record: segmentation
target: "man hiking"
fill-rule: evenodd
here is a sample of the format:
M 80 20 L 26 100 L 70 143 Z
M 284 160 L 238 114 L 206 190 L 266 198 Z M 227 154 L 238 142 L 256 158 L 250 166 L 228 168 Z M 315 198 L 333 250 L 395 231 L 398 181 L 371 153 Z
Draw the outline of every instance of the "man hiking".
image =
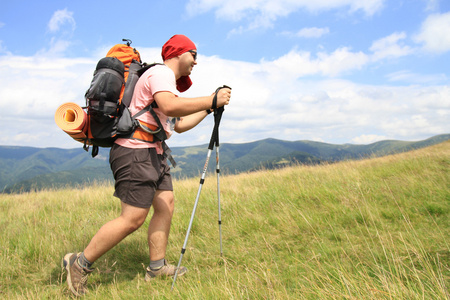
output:
M 161 142 L 152 143 L 153 139 L 150 133 L 138 129 L 132 138 L 118 138 L 110 151 L 110 164 L 115 180 L 115 196 L 121 200 L 121 212 L 120 216 L 104 224 L 93 237 L 83 252 L 66 254 L 63 259 L 67 274 L 68 286 L 74 295 L 81 296 L 87 292 L 86 284 L 88 275 L 93 271 L 92 264 L 104 254 L 143 224 L 152 205 L 154 210 L 148 229 L 148 239 L 150 263 L 146 270 L 145 281 L 161 276 L 174 276 L 177 267 L 165 261 L 166 250 L 174 207 L 174 197 L 170 169 Z M 177 97 L 178 92 L 185 92 L 192 84 L 189 76 L 197 62 L 197 50 L 195 44 L 184 35 L 174 35 L 162 46 L 162 56 L 164 63 L 150 68 L 138 79 L 129 109 L 133 115 L 155 101 L 158 106 L 155 110 L 169 138 L 172 133 L 172 128 L 179 133 L 192 129 L 204 119 L 212 110 L 214 95 L 194 98 Z M 228 105 L 232 91 L 226 87 L 217 91 L 217 107 Z M 146 112 L 138 118 L 141 123 L 151 128 L 157 125 L 150 113 Z M 178 276 L 185 274 L 188 270 L 184 267 L 179 267 Z M 171 122 L 175 117 L 176 123 Z

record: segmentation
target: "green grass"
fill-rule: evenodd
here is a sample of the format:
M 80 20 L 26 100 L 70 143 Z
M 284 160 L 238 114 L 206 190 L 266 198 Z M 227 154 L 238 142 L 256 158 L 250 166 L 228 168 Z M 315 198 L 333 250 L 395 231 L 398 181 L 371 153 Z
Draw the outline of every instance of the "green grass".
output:
M 450 142 L 431 147 L 387 157 L 317 166 L 299 166 L 284 169 L 221 177 L 222 221 L 224 256 L 220 257 L 217 218 L 216 178 L 211 175 L 205 182 L 183 262 L 190 272 L 177 280 L 175 289 L 171 291 L 172 279 L 159 279 L 147 284 L 144 280 L 144 268 L 148 263 L 146 236 L 147 223 L 95 263 L 96 270 L 89 278 L 88 285 L 90 292 L 86 299 L 372 299 L 449 299 L 450 259 L 449 233 L 450 191 Z M 120 213 L 119 202 L 112 196 L 113 186 L 98 184 L 88 188 L 45 191 L 12 195 L 0 195 L 0 299 L 64 299 L 70 296 L 60 262 L 66 252 L 81 251 L 100 227 Z M 175 181 L 176 209 L 166 258 L 173 263 L 177 263 L 184 240 L 198 187 L 198 179 Z

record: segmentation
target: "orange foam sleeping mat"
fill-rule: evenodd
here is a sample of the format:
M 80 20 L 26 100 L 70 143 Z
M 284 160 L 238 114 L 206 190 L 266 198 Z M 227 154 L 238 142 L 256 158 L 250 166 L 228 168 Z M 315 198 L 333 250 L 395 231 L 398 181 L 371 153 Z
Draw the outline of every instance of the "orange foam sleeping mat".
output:
M 78 105 L 75 103 L 69 102 L 65 103 L 58 107 L 55 114 L 55 121 L 59 128 L 60 128 L 75 140 L 79 142 L 84 143 L 87 138 L 88 122 L 88 118 L 86 112 Z

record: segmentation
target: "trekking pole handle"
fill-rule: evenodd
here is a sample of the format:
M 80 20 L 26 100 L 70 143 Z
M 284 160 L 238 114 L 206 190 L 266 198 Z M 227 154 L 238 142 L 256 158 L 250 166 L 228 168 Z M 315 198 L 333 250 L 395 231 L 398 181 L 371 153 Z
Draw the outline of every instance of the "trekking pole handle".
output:
M 218 87 L 215 92 L 214 98 L 213 99 L 212 106 L 211 110 L 212 108 L 215 112 L 218 108 L 217 107 L 217 95 L 220 89 L 227 88 L 231 90 L 231 87 L 230 87 L 226 85 L 221 86 L 223 87 Z M 223 106 L 221 107 L 222 109 L 223 111 Z

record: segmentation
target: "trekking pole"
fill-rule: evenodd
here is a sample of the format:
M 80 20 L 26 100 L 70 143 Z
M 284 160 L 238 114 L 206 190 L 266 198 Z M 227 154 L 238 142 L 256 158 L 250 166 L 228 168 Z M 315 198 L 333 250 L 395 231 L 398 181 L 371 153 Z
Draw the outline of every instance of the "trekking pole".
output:
M 220 251 L 220 255 L 223 256 L 222 242 L 221 215 L 221 208 L 220 187 L 220 174 L 219 153 L 219 128 L 217 127 L 215 143 L 216 149 L 216 165 L 217 183 L 217 187 L 218 207 L 218 219 L 219 231 Z M 216 116 L 215 114 L 215 119 L 217 118 L 222 118 L 221 117 L 223 111 L 221 113 Z M 219 119 L 217 123 L 220 123 L 220 119 Z M 216 120 L 214 121 L 217 122 Z
M 182 259 L 185 252 L 189 236 L 192 226 L 199 199 L 201 193 L 202 187 L 204 183 L 208 165 L 214 145 L 218 145 L 218 132 L 219 126 L 224 109 L 224 107 L 214 109 L 214 126 L 209 145 L 207 155 L 206 161 L 204 166 L 196 198 L 190 220 L 186 235 L 176 270 L 175 271 L 174 279 L 172 284 L 171 291 L 174 288 L 178 274 L 178 271 L 181 265 Z M 221 255 L 222 253 L 221 228 L 220 203 L 219 199 L 219 227 L 220 241 Z M 213 103 L 213 109 L 217 101 L 217 92 L 222 88 L 230 88 L 224 85 L 224 86 L 217 89 L 214 98 Z M 216 171 L 218 170 L 219 166 L 218 151 L 216 147 Z

